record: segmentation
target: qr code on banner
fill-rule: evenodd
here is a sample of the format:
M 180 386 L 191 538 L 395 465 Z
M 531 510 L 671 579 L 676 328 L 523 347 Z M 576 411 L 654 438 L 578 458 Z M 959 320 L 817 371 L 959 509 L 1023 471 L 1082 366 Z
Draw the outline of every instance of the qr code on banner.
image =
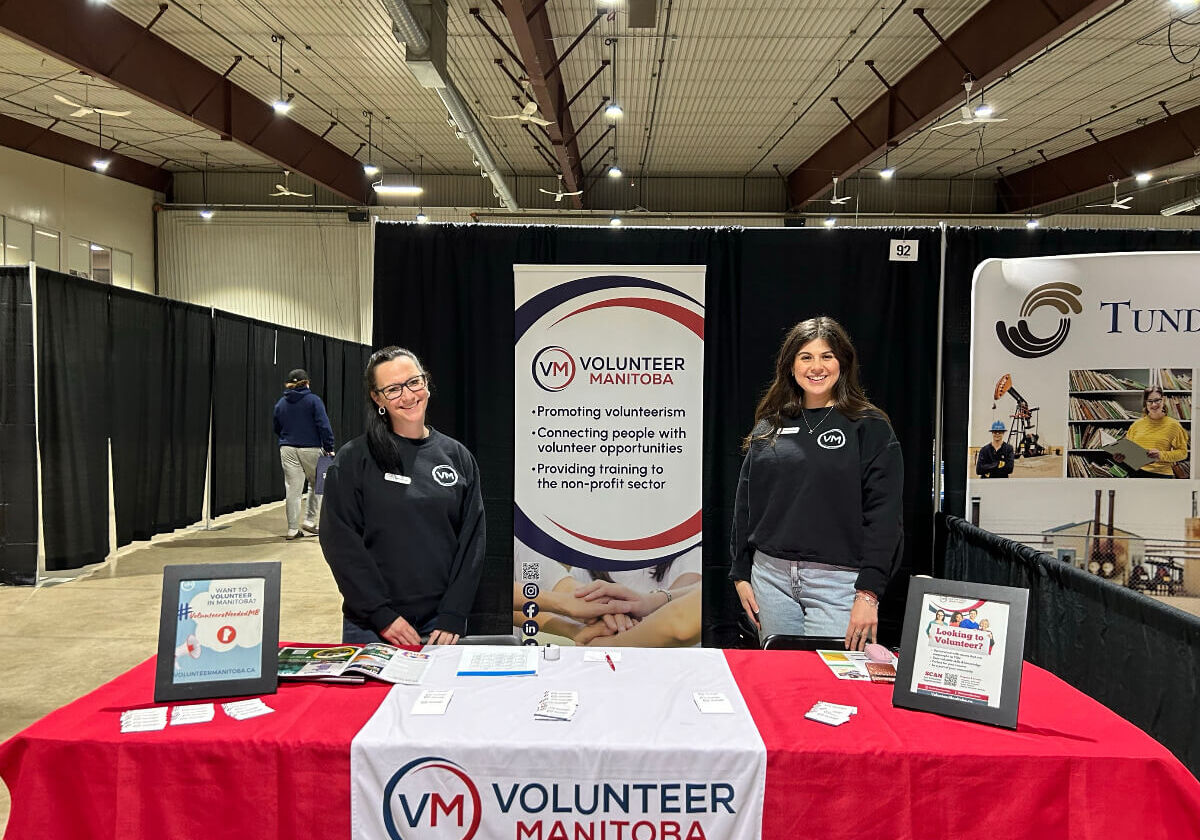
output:
M 523 580 L 537 580 L 539 577 L 539 564 L 535 562 L 523 562 L 521 576 Z
M 944 685 L 947 687 L 957 687 L 957 675 L 951 674 L 946 674 L 943 679 Z

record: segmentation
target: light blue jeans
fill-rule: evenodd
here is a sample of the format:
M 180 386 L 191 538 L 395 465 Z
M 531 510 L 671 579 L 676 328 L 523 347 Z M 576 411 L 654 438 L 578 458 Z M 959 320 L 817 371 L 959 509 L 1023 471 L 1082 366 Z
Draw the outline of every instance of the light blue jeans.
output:
M 756 551 L 753 558 L 751 583 L 759 609 L 760 633 L 762 640 L 772 634 L 843 636 L 847 629 L 859 571 L 854 569 L 815 562 L 781 560 Z

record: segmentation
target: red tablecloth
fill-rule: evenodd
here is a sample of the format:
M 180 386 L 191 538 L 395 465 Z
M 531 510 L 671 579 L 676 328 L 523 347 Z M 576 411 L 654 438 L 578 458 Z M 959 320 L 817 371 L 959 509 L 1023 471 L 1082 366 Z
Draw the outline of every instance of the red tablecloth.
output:
M 731 651 L 726 656 L 768 751 L 763 831 L 764 840 L 864 838 L 1004 840 L 1021 837 L 1084 840 L 1187 840 L 1200 837 L 1200 785 L 1168 751 L 1135 727 L 1042 670 L 1025 665 L 1018 729 L 1014 732 L 892 707 L 890 686 L 837 681 L 812 653 Z M 13 798 L 6 840 L 119 840 L 317 838 L 350 838 L 350 741 L 388 693 L 388 685 L 286 685 L 266 700 L 277 712 L 247 721 L 230 720 L 218 707 L 214 722 L 122 736 L 118 730 L 121 711 L 148 705 L 155 679 L 151 660 L 38 722 L 0 746 L 0 770 Z M 859 715 L 836 729 L 802 717 L 816 700 L 858 705 Z

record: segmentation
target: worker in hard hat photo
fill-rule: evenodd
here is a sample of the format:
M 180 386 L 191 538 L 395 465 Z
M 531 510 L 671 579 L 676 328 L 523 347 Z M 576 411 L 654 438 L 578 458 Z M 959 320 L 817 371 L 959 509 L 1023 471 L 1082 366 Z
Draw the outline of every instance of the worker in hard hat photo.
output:
M 983 478 L 1007 478 L 1013 471 L 1015 458 L 1015 454 L 1012 446 L 1004 440 L 1006 427 L 1002 421 L 998 420 L 991 424 L 991 442 L 981 447 L 978 453 L 975 470 L 978 475 Z

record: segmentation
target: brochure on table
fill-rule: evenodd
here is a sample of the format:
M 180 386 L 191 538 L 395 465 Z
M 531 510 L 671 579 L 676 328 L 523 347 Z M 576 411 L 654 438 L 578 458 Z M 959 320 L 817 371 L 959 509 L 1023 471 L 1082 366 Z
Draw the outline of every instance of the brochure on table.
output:
M 279 650 L 278 669 L 279 678 L 285 680 L 291 679 L 342 682 L 362 682 L 365 676 L 392 683 L 412 685 L 420 683 L 428 669 L 431 658 L 429 654 L 409 651 L 381 643 L 373 643 L 360 647 L 347 645 L 335 647 L 286 647 Z

